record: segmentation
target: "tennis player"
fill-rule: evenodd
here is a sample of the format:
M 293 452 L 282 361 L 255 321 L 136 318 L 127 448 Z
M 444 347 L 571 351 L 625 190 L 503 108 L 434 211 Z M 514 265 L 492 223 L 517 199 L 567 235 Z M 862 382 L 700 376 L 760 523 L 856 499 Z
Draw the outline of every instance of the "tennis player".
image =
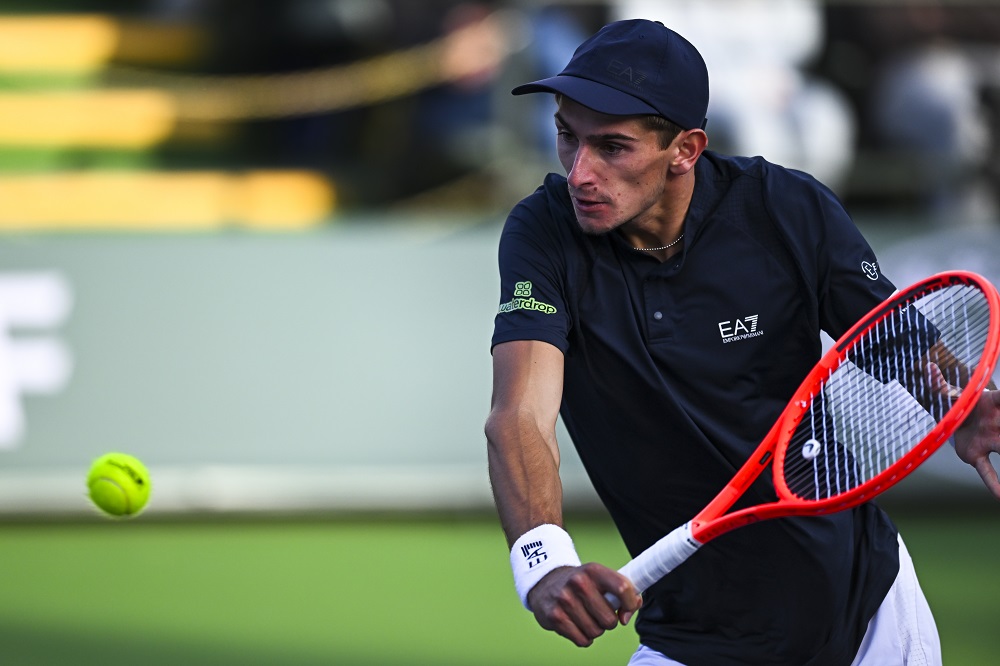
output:
M 707 151 L 708 72 L 696 48 L 660 23 L 632 20 L 609 24 L 582 44 L 560 75 L 516 87 L 513 94 L 555 93 L 558 154 L 567 176 L 552 175 L 509 213 L 499 246 L 501 300 L 493 337 L 494 393 L 486 428 L 491 482 L 521 601 L 543 626 L 583 647 L 636 614 L 640 645 L 630 665 L 868 665 L 941 664 L 939 636 L 905 548 L 887 514 L 872 503 L 830 516 L 766 521 L 720 536 L 640 596 L 625 577 L 600 563 L 582 564 L 563 525 L 556 421 L 560 413 L 597 492 L 633 556 L 697 513 L 746 461 L 821 353 L 820 330 L 836 338 L 894 290 L 871 249 L 833 193 L 810 176 L 754 158 L 730 157 Z M 955 442 L 960 458 L 976 466 L 990 490 L 1000 499 L 1000 484 L 988 457 L 1000 448 L 1000 392 L 985 392 Z M 759 503 L 774 495 L 766 481 L 760 481 L 745 500 Z M 617 610 L 604 595 L 621 600 Z

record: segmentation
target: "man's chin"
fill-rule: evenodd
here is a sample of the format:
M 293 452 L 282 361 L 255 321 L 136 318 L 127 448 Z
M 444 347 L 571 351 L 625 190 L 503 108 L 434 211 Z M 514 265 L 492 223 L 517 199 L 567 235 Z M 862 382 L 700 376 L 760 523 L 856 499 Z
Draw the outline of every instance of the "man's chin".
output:
M 619 226 L 612 223 L 585 218 L 577 217 L 577 222 L 582 232 L 587 235 L 598 236 L 605 235 Z
M 599 216 L 582 213 L 578 210 L 574 209 L 574 214 L 579 227 L 585 234 L 592 235 L 601 235 L 605 234 L 616 226 L 612 221 L 603 216 Z

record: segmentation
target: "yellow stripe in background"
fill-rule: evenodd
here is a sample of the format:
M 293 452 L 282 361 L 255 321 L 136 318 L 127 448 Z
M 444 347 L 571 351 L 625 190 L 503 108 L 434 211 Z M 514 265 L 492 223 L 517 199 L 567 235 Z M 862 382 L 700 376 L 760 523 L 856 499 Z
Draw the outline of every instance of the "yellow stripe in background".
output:
M 331 217 L 336 201 L 334 186 L 324 175 L 306 171 L 252 171 L 240 173 L 198 171 L 169 173 L 147 172 L 96 172 L 25 175 L 0 177 L 0 232 L 49 231 L 192 231 L 213 230 L 232 225 L 271 230 L 302 230 L 320 225 Z
M 143 149 L 154 146 L 166 140 L 174 131 L 177 119 L 177 105 L 173 96 L 162 91 L 137 89 L 22 93 L 0 93 L 0 146 L 15 146 Z
M 89 72 L 103 68 L 116 51 L 121 36 L 119 24 L 112 18 L 96 15 L 54 15 L 50 16 L 10 16 L 0 17 L 0 72 Z
M 150 22 L 93 14 L 0 16 L 0 73 L 42 73 L 87 74 L 104 69 L 112 60 L 136 64 L 156 65 L 185 63 L 197 58 L 204 48 L 205 37 L 199 26 L 168 22 Z

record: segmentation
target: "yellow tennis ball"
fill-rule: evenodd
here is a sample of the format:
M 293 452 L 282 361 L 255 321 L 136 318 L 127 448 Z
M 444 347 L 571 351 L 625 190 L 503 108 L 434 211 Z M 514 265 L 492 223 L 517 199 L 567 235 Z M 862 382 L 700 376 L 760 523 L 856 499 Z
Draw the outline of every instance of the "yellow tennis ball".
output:
M 114 452 L 105 454 L 94 461 L 87 478 L 89 495 L 94 504 L 107 514 L 118 517 L 128 517 L 136 515 L 146 506 L 150 495 L 151 483 L 149 472 L 139 460 L 128 454 Z

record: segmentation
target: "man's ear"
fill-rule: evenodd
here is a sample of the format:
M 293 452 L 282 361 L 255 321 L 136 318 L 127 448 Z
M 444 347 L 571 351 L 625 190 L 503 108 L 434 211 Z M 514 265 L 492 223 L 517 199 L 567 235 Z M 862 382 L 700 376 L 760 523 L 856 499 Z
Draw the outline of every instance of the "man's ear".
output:
M 707 134 L 701 129 L 692 129 L 681 133 L 675 140 L 674 144 L 676 152 L 670 166 L 670 172 L 675 175 L 682 175 L 690 171 L 708 144 Z

